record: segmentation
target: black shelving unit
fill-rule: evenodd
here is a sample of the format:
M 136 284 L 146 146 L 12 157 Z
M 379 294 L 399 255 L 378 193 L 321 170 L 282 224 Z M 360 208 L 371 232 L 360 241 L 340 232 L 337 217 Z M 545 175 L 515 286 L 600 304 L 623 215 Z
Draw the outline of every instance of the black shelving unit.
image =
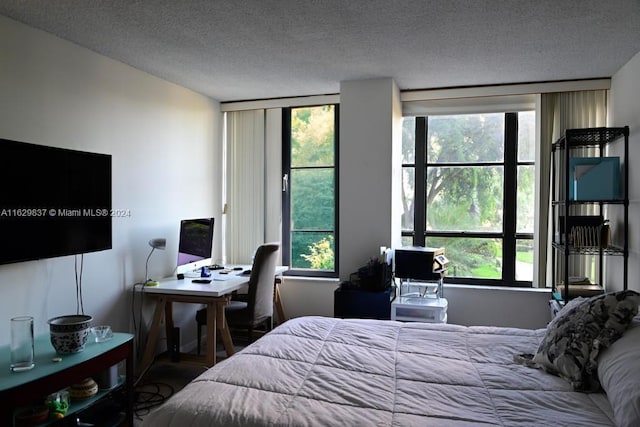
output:
M 628 193 L 629 126 L 623 127 L 608 127 L 577 129 L 570 129 L 552 145 L 552 227 L 553 231 L 552 256 L 552 286 L 554 298 L 563 301 L 558 291 L 558 267 L 563 266 L 562 279 L 565 297 L 569 300 L 569 258 L 575 256 L 597 256 L 598 268 L 598 284 L 606 291 L 603 275 L 604 258 L 608 256 L 623 256 L 623 290 L 628 288 L 628 212 L 629 198 Z M 620 184 L 623 189 L 617 199 L 574 200 L 570 199 L 570 159 L 582 151 L 582 157 L 605 157 L 607 145 L 623 143 L 621 162 Z M 620 205 L 623 209 L 622 220 L 613 225 L 617 230 L 617 245 L 587 247 L 576 245 L 570 241 L 570 231 L 584 215 L 582 206 L 595 206 L 597 215 L 602 215 L 604 206 Z M 583 154 L 589 148 L 595 149 L 595 154 Z

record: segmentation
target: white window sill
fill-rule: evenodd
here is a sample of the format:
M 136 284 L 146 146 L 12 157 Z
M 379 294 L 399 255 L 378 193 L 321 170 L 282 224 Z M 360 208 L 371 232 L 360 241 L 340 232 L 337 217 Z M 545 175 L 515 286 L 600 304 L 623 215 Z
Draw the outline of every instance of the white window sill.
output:
M 539 293 L 547 293 L 551 294 L 551 288 L 536 288 L 518 287 L 500 286 L 478 285 L 456 284 L 450 284 L 444 283 L 442 287 L 446 288 L 470 289 L 479 290 L 508 291 L 512 292 Z

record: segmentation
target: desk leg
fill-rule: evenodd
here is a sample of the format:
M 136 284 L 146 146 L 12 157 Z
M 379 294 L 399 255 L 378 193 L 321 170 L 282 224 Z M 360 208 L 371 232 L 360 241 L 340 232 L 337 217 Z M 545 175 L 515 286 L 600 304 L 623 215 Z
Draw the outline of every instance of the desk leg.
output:
M 207 335 L 206 365 L 210 367 L 216 364 L 216 345 L 217 341 L 216 328 L 216 318 L 217 316 L 216 303 L 211 301 L 207 303 L 207 326 L 206 324 Z
M 153 362 L 156 344 L 160 328 L 161 323 L 165 309 L 166 298 L 163 296 L 157 299 L 154 315 L 150 329 L 141 365 L 140 374 L 143 375 Z
M 167 351 L 170 358 L 174 357 L 172 353 L 175 347 L 179 352 L 179 347 L 180 343 L 175 343 L 178 346 L 174 346 L 174 325 L 172 311 L 172 302 L 170 299 L 166 299 L 164 308 L 165 314 L 164 318 L 165 320 L 165 331 L 167 343 Z
M 217 326 L 221 336 L 226 353 L 228 357 L 234 354 L 235 352 L 232 340 L 226 319 L 225 312 L 225 306 L 227 303 L 226 299 L 221 299 L 216 302 L 217 308 Z
M 281 278 L 277 277 L 274 284 L 274 299 L 277 316 L 277 321 L 278 325 L 283 324 L 286 320 L 283 307 L 280 293 L 279 289 L 279 285 L 281 282 Z

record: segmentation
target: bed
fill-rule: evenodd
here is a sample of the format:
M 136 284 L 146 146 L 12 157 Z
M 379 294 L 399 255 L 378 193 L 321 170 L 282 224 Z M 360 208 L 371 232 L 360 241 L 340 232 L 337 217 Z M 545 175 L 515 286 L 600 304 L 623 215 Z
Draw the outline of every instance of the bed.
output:
M 534 353 L 549 334 L 546 329 L 534 330 L 491 327 L 470 327 L 448 324 L 404 323 L 393 321 L 305 317 L 290 320 L 230 358 L 209 369 L 144 419 L 144 426 L 373 426 L 589 426 L 631 425 L 627 414 L 629 403 L 621 411 L 619 402 L 612 403 L 610 397 L 627 394 L 636 399 L 639 377 L 637 373 L 628 374 L 619 364 L 636 366 L 630 371 L 639 372 L 640 353 L 636 352 L 640 338 L 640 319 L 633 319 L 632 330 L 602 353 L 612 352 L 608 378 L 602 380 L 603 391 L 595 393 L 576 392 L 567 379 L 522 364 L 519 357 Z

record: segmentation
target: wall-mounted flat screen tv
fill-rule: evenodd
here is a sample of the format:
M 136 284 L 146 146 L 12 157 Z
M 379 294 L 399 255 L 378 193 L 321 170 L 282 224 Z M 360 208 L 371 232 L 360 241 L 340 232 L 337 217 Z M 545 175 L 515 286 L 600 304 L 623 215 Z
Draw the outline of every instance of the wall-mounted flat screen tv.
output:
M 3 161 L 0 167 L 0 264 L 10 263 L 100 251 L 112 248 L 112 160 L 110 155 L 58 148 L 9 140 L 0 139 L 0 157 Z

